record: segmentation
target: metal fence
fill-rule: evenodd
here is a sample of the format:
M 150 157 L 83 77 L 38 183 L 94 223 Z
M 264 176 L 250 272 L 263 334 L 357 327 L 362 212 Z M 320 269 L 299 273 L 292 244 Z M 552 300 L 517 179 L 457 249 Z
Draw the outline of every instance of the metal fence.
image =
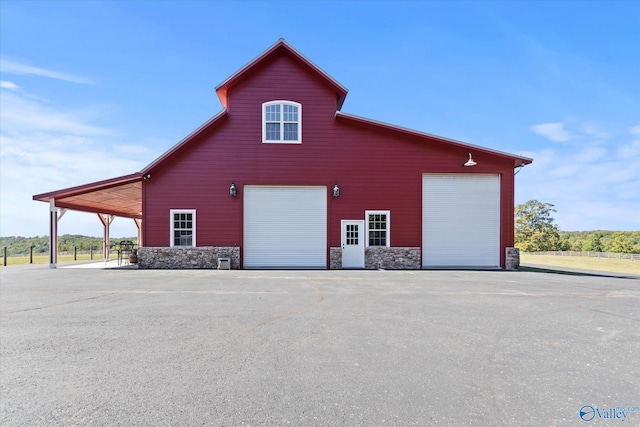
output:
M 540 252 L 526 252 L 526 254 L 531 255 L 545 255 L 562 256 L 585 257 L 605 258 L 616 259 L 623 259 L 635 261 L 640 261 L 640 254 L 616 253 L 608 252 L 570 251 L 544 251 Z

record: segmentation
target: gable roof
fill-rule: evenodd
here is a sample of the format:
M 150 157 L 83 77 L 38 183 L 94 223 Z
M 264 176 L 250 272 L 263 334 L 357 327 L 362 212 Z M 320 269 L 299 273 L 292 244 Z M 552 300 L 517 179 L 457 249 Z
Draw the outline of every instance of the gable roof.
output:
M 220 101 L 225 109 L 227 106 L 227 96 L 229 89 L 243 81 L 253 72 L 266 62 L 277 55 L 282 54 L 286 54 L 317 78 L 335 90 L 337 97 L 337 110 L 340 110 L 346 97 L 348 90 L 332 77 L 286 42 L 282 37 L 274 44 L 243 67 L 218 85 L 215 89 Z
M 336 120 L 380 131 L 381 130 L 405 136 L 415 137 L 422 139 L 434 140 L 446 144 L 459 147 L 467 150 L 486 153 L 492 155 L 514 160 L 514 168 L 533 163 L 533 159 L 483 147 L 470 144 L 452 139 L 447 138 L 410 129 L 350 114 L 339 111 L 336 111 L 335 116 Z

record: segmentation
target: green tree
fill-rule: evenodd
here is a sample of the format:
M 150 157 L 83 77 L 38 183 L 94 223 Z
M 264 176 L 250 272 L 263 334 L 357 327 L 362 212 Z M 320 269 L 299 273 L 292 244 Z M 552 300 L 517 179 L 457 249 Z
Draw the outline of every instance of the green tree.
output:
M 602 239 L 602 233 L 593 233 L 588 235 L 586 239 L 582 245 L 582 251 L 599 252 L 603 252 L 603 247 L 601 239 Z
M 567 242 L 561 242 L 557 225 L 554 224 L 554 219 L 551 213 L 556 212 L 552 203 L 543 203 L 536 200 L 531 200 L 523 204 L 517 205 L 515 209 L 515 246 L 524 252 L 549 251 L 562 250 L 562 248 L 568 246 Z
M 610 252 L 619 253 L 632 253 L 632 246 L 630 241 L 628 237 L 624 233 L 620 232 L 616 232 L 613 234 L 613 238 L 611 246 L 609 250 Z

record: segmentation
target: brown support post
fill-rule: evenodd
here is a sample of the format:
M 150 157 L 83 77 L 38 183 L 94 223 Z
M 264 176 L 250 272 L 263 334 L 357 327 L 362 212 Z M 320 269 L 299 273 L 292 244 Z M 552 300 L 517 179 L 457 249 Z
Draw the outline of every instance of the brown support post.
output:
M 109 261 L 110 248 L 110 225 L 114 219 L 114 215 L 112 215 L 97 213 L 99 218 L 104 227 L 104 232 L 103 253 L 105 264 Z
M 142 219 L 138 218 L 133 218 L 134 221 L 138 231 L 137 240 L 137 244 L 138 248 L 142 247 L 143 245 L 142 225 Z

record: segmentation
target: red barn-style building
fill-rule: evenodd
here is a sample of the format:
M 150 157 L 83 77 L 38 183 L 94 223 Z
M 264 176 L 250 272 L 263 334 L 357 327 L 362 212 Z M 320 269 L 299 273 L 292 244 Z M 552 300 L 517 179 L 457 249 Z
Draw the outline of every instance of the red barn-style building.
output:
M 57 221 L 63 208 L 97 213 L 105 226 L 105 237 L 113 216 L 132 217 L 140 228 L 138 258 L 140 268 L 216 268 L 220 258 L 229 258 L 232 268 L 357 268 L 413 269 L 446 267 L 505 268 L 505 251 L 514 245 L 514 170 L 533 160 L 341 112 L 348 90 L 282 39 L 215 88 L 223 110 L 138 173 L 34 196 L 35 200 L 50 202 L 52 247 L 56 247 Z M 50 263 L 55 266 L 55 249 Z

